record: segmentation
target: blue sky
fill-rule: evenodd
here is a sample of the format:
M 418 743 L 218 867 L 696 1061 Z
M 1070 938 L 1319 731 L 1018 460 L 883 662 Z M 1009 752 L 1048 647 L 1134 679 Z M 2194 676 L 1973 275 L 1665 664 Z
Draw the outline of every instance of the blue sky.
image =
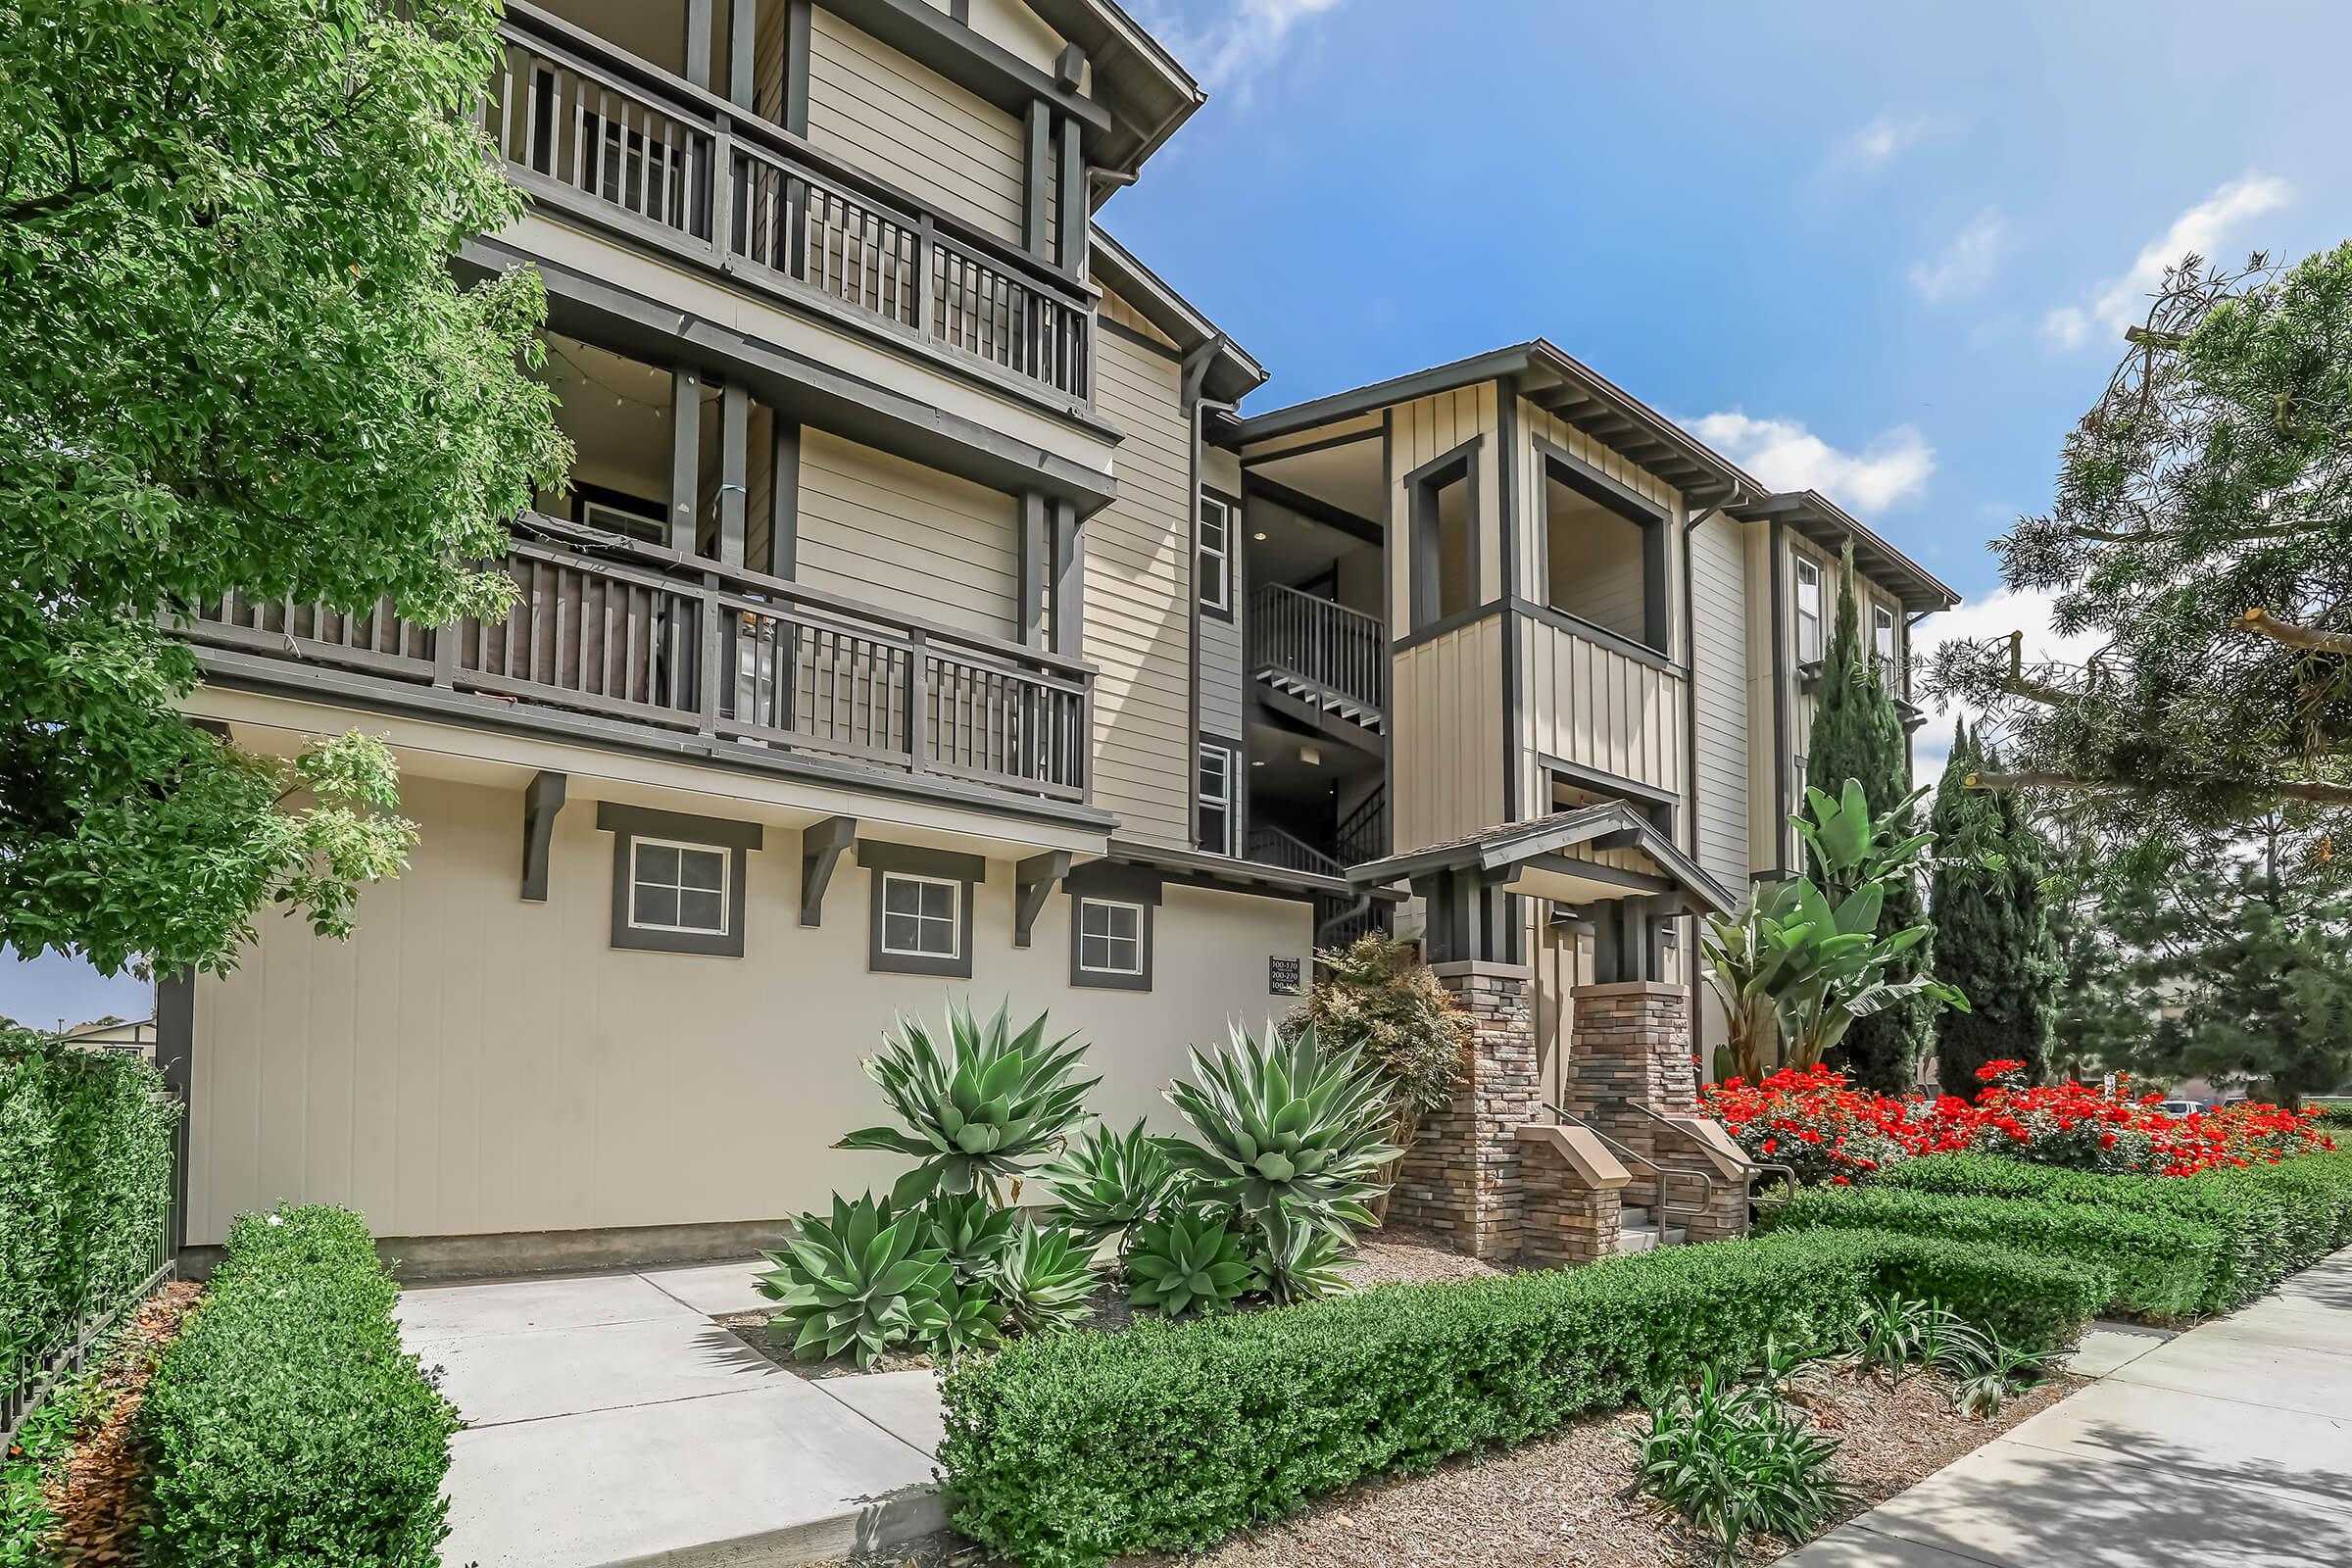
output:
M 1276 372 L 1250 407 L 1272 407 L 1543 334 L 1783 485 L 1814 484 L 1856 512 L 1969 597 L 1945 627 L 1978 635 L 2042 627 L 2042 607 L 2002 596 L 1984 545 L 2020 512 L 2042 509 L 2062 437 L 2103 385 L 2125 321 L 2171 252 L 2192 244 L 2231 261 L 2257 245 L 2291 259 L 2352 233 L 2352 168 L 2341 120 L 2352 7 L 2325 4 L 1816 4 L 1795 0 L 1615 6 L 1530 0 L 1134 0 L 1134 8 L 1201 76 L 1213 99 L 1104 213 L 1104 223 Z M 146 988 L 53 959 L 20 965 L 0 952 L 0 1013 L 37 1022 L 146 1012 Z M 1946 725 L 1921 736 L 1931 769 Z

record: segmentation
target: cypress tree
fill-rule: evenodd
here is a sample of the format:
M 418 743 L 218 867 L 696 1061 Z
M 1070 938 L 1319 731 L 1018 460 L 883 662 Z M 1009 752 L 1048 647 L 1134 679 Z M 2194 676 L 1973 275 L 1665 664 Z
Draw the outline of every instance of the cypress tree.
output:
M 1936 1024 L 1936 1056 L 1942 1092 L 1966 1097 L 1978 1090 L 1977 1069 L 1994 1059 L 2023 1059 L 2030 1077 L 2040 1078 L 2047 1058 L 2055 957 L 2039 886 L 2042 858 L 2034 832 L 1999 796 L 1966 787 L 1969 774 L 1991 767 L 1994 759 L 1960 723 L 1956 728 L 1952 754 L 1936 796 L 1931 821 L 1938 862 L 1931 887 L 1935 974 L 1966 995 L 1972 1010 L 1942 1012 Z
M 1877 663 L 1863 640 L 1851 543 L 1842 553 L 1837 615 L 1820 681 L 1806 758 L 1807 778 L 1832 794 L 1849 777 L 1860 782 L 1874 814 L 1891 811 L 1911 791 L 1910 765 L 1905 734 Z M 1856 1021 L 1841 1046 L 1846 1071 L 1859 1082 L 1890 1093 L 1911 1089 L 1916 1062 L 1926 1046 L 1928 1025 L 1920 1007 L 1897 1007 Z M 1890 887 L 1880 921 L 1881 932 L 1898 931 L 1923 923 L 1917 882 L 1905 879 Z M 1889 969 L 1889 980 L 1909 980 L 1930 960 L 1931 943 L 1912 950 Z

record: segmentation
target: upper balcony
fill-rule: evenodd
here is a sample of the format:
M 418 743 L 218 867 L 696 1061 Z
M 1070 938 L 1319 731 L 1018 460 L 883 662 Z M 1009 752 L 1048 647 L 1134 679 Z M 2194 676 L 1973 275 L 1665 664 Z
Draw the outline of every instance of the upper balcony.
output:
M 1092 412 L 1095 294 L 1068 271 L 812 144 L 743 105 L 729 102 L 628 51 L 517 0 L 504 24 L 505 62 L 484 100 L 480 122 L 514 181 L 545 215 L 595 229 L 663 260 L 710 271 L 772 303 L 862 333 L 1005 393 L 1071 415 Z

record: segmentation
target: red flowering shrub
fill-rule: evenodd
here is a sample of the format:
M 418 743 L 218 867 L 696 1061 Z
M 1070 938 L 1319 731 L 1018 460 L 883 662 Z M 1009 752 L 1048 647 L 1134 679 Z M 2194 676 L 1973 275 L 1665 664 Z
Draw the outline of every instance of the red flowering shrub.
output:
M 1889 1164 L 1923 1153 L 1977 1152 L 2085 1171 L 2181 1176 L 2221 1167 L 2265 1164 L 2334 1146 L 2309 1115 L 2250 1102 L 2182 1117 L 2165 1112 L 2155 1095 L 2137 1097 L 2079 1083 L 2034 1087 L 2021 1083 L 2022 1062 L 1990 1062 L 1977 1074 L 1986 1085 L 1974 1099 L 1892 1097 L 1851 1087 L 1841 1075 L 1827 1068 L 1780 1071 L 1751 1086 L 1737 1078 L 1703 1088 L 1698 1109 L 1719 1119 L 1746 1152 L 1759 1162 L 1789 1164 L 1804 1184 L 1866 1184 Z

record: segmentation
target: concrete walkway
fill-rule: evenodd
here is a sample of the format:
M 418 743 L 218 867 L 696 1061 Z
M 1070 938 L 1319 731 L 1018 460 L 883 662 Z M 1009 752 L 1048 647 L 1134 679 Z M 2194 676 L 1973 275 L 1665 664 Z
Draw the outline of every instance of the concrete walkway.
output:
M 2178 1335 L 2114 1326 L 2088 1339 L 2075 1365 L 2097 1382 L 1782 1562 L 1781 1568 L 2236 1568 L 2352 1563 L 2352 1250 L 2288 1280 L 2276 1295 L 2237 1313 Z
M 452 1442 L 451 1534 L 442 1554 L 452 1568 L 598 1568 L 617 1564 L 788 1568 L 896 1544 L 942 1528 L 945 1519 L 930 1482 L 941 1424 L 935 1380 L 924 1371 L 807 1380 L 766 1360 L 715 1324 L 716 1316 L 770 1306 L 753 1288 L 753 1262 L 413 1288 L 400 1298 L 402 1336 L 427 1366 L 443 1368 L 443 1387 L 468 1424 Z

